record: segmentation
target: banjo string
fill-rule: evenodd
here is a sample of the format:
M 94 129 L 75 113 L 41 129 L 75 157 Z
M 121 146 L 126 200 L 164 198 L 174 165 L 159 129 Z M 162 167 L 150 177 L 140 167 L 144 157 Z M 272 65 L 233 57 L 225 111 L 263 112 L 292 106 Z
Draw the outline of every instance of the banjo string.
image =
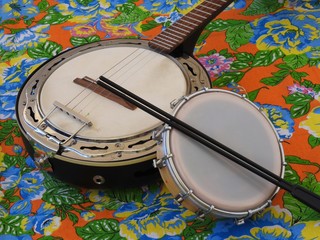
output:
M 76 102 L 75 106 L 72 107 L 73 110 L 78 106 L 91 94 L 93 94 L 93 91 L 87 88 L 85 88 L 82 90 L 71 99 L 66 105 L 67 106 L 74 102 Z M 109 71 L 110 71 L 116 67 L 127 59 L 129 58 L 139 50 L 140 49 L 137 49 L 131 53 L 127 56 L 116 63 L 107 70 L 104 74 Z M 90 83 L 89 87 L 93 85 L 95 83 Z M 86 95 L 83 97 L 80 96 L 84 94 Z M 76 100 L 77 98 L 81 100 L 77 101 Z
M 130 81 L 130 76 L 132 76 L 139 71 L 144 67 L 145 67 L 144 63 L 148 63 L 154 60 L 154 58 L 152 54 L 153 52 L 148 50 L 147 54 L 143 54 L 146 56 L 143 56 L 141 60 L 137 58 L 132 60 L 131 62 L 124 67 L 112 73 L 108 74 L 110 72 L 109 70 L 102 74 L 102 76 L 104 76 L 108 78 L 112 78 L 113 81 L 118 83 L 120 85 L 124 85 L 129 79 Z M 89 109 L 87 115 L 90 114 L 94 107 L 89 108 L 89 106 L 93 104 L 93 103 L 99 96 L 99 94 L 93 94 L 94 97 L 80 110 L 80 113 L 86 109 L 87 108 Z M 101 93 L 106 89 L 102 89 L 97 93 Z M 108 96 L 112 94 L 110 91 L 106 96 Z M 135 63 L 136 59 L 139 63 Z M 97 84 L 96 88 L 100 87 Z M 144 53 L 147 51 L 145 50 L 142 52 Z M 128 76 L 129 74 L 129 77 L 125 77 Z

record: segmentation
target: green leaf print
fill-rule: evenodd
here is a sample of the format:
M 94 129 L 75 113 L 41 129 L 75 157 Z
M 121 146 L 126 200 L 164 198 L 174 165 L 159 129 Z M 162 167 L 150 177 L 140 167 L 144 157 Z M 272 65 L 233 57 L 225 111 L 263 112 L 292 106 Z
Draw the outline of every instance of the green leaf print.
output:
M 48 24 L 52 25 L 64 23 L 65 22 L 72 18 L 72 15 L 62 15 L 60 12 L 56 11 L 53 7 L 46 11 L 49 13 L 41 19 L 38 23 L 39 24 Z
M 35 59 L 42 58 L 51 58 L 53 57 L 62 51 L 62 46 L 59 44 L 55 42 L 51 41 L 46 41 L 45 43 L 41 44 L 40 43 L 37 47 L 31 48 L 28 49 L 28 55 L 33 58 Z
M 25 50 L 21 50 L 19 51 L 13 51 L 7 52 L 3 52 L 3 54 L 1 54 L 1 62 L 5 62 L 17 57 L 18 57 L 24 54 L 25 52 Z
M 48 236 L 44 236 L 37 239 L 40 240 L 63 240 L 63 238 L 62 237 Z
M 80 204 L 84 202 L 84 196 L 78 192 L 80 191 L 75 188 L 67 185 L 63 186 L 61 186 L 50 188 L 52 189 L 47 189 L 47 190 L 43 196 L 43 200 L 52 204 L 57 205 L 65 205 Z
M 151 20 L 153 21 L 149 21 L 145 24 L 142 24 L 141 26 L 141 30 L 143 31 L 147 31 L 157 27 L 161 25 L 162 24 L 155 22 L 157 21 Z
M 292 71 L 290 74 L 293 79 L 299 82 L 301 82 L 303 77 L 309 76 L 308 75 L 308 74 L 304 72 L 302 72 Z
M 241 52 L 242 53 L 237 53 L 235 56 L 238 61 L 241 62 L 248 63 L 253 61 L 254 57 L 251 53 Z
M 255 56 L 253 62 L 252 66 L 254 67 L 261 66 L 268 66 L 275 62 L 278 59 L 283 57 L 283 54 L 281 50 L 279 49 L 274 49 L 276 50 L 268 51 L 269 50 L 258 51 Z
M 228 29 L 233 27 L 246 25 L 249 22 L 242 20 L 226 20 L 218 19 L 209 23 L 205 28 L 207 30 L 211 32 L 218 31 L 224 31 Z
M 283 5 L 284 4 L 279 3 L 279 1 L 277 0 L 267 0 L 269 1 L 263 0 L 254 0 L 250 5 L 243 13 L 243 15 L 249 16 L 253 16 L 263 14 L 267 14 L 271 13 L 275 11 Z
M 286 64 L 294 69 L 300 68 L 308 64 L 309 60 L 309 58 L 305 55 L 307 54 L 302 54 L 298 55 L 288 55 L 283 58 L 283 59 Z
M 205 231 L 203 232 L 197 233 L 193 235 L 186 238 L 186 240 L 204 240 L 208 238 L 212 233 L 213 232 Z
M 41 0 L 38 5 L 38 7 L 40 12 L 44 12 L 48 9 L 50 5 L 47 0 Z
M 244 69 L 250 67 L 249 63 L 238 61 L 234 61 L 231 65 L 230 69 L 231 68 L 233 70 L 239 70 Z
M 262 78 L 260 82 L 264 83 L 266 85 L 271 86 L 275 86 L 279 84 L 290 74 L 290 70 L 286 69 L 280 69 L 279 71 L 275 72 L 272 73 L 273 76 L 271 77 Z
M 79 46 L 89 43 L 96 42 L 101 40 L 99 36 L 95 35 L 94 36 L 86 37 L 87 38 L 81 37 L 72 37 L 71 36 L 70 41 L 73 46 Z
M 8 234 L 17 236 L 25 234 L 29 234 L 29 235 L 33 234 L 32 230 L 25 230 L 25 225 L 29 220 L 27 216 L 21 215 L 8 215 L 5 217 L 0 219 L 0 226 L 1 234 Z
M 242 46 L 243 45 L 249 43 L 250 40 L 253 35 L 253 31 L 250 25 L 251 24 L 246 23 L 246 24 L 234 26 L 229 28 L 226 33 L 226 40 L 229 44 L 231 48 L 231 49 L 235 50 Z
M 85 227 L 76 227 L 76 233 L 82 238 L 88 240 L 103 240 L 114 239 L 112 240 L 120 239 L 124 239 L 126 238 L 122 238 L 119 234 L 119 222 L 113 219 L 99 219 L 101 220 L 96 220 L 92 221 L 84 226 Z
M 290 165 L 286 165 L 285 170 L 284 179 L 289 182 L 293 184 L 300 184 L 300 178 L 298 174 Z
M 284 77 L 276 76 L 272 76 L 274 77 L 267 77 L 260 80 L 260 82 L 264 83 L 266 85 L 271 86 L 275 86 L 281 83 L 284 79 Z
M 227 72 L 218 78 L 212 83 L 214 87 L 222 87 L 227 85 L 232 82 L 238 83 L 243 77 L 245 73 L 241 72 Z
M 310 135 L 308 139 L 308 142 L 311 147 L 314 148 L 318 146 L 320 146 L 320 138 L 318 138 L 312 135 Z
M 261 89 L 269 89 L 266 87 L 262 87 L 260 88 L 247 93 L 247 97 L 250 101 L 254 102 L 257 97 Z
M 143 21 L 145 19 L 150 16 L 150 12 L 144 10 L 136 6 L 135 4 L 131 3 L 126 3 L 116 9 L 122 13 L 110 22 L 112 24 L 120 25 L 134 23 Z
M 310 165 L 318 167 L 320 171 L 320 164 L 314 162 L 308 161 L 310 160 L 301 159 L 300 157 L 294 156 L 286 156 L 285 159 L 286 162 L 289 163 L 304 165 Z
M 297 118 L 302 116 L 308 113 L 310 109 L 310 103 L 313 99 L 313 97 L 307 94 L 297 93 L 293 93 L 286 97 L 284 97 L 287 104 L 293 104 L 293 105 L 290 109 L 291 116 L 294 118 Z
M 88 6 L 93 0 L 76 0 L 78 3 L 84 6 Z
M 307 104 L 299 104 L 293 105 L 290 109 L 290 113 L 293 118 L 297 118 L 302 116 L 308 113 L 310 109 L 310 103 L 305 103 Z
M 287 192 L 286 192 L 283 197 L 284 205 L 291 213 L 293 217 L 294 223 L 296 223 L 300 221 L 308 221 L 317 220 L 320 218 L 320 214 L 304 204 L 296 200 L 292 195 Z M 305 179 L 303 180 L 301 185 L 306 188 L 318 195 L 320 194 L 320 182 L 318 182 L 314 174 L 309 173 Z

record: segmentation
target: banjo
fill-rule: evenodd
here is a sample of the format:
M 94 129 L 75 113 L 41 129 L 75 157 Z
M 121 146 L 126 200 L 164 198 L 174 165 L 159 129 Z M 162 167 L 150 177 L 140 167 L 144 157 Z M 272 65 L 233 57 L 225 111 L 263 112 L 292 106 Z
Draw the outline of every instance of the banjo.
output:
M 27 80 L 20 90 L 16 106 L 17 118 L 27 150 L 39 168 L 43 169 L 64 181 L 85 187 L 104 187 L 127 186 L 141 184 L 155 179 L 159 171 L 152 167 L 151 161 L 156 158 L 157 142 L 153 137 L 153 133 L 163 128 L 163 123 L 133 106 L 100 88 L 94 81 L 101 75 L 109 78 L 133 92 L 141 96 L 165 111 L 172 113 L 180 99 L 205 87 L 210 87 L 210 78 L 205 70 L 192 54 L 197 38 L 205 26 L 217 15 L 233 1 L 227 0 L 206 0 L 199 5 L 153 39 L 149 41 L 141 40 L 110 40 L 93 43 L 74 48 L 64 52 L 49 60 L 39 67 Z

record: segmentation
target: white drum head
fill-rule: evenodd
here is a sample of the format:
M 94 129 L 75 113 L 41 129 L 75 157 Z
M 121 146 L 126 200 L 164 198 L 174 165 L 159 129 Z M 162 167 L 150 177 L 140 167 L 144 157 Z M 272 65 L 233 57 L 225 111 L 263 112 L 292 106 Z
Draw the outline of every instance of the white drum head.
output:
M 72 81 L 76 78 L 82 78 L 86 76 L 96 80 L 102 75 L 166 111 L 171 112 L 170 102 L 186 94 L 188 88 L 185 75 L 182 70 L 174 60 L 165 56 L 144 48 L 125 46 L 113 46 L 105 48 L 98 48 L 86 53 L 80 53 L 72 58 L 67 62 L 60 66 L 51 74 L 43 85 L 40 97 L 40 106 L 45 116 L 52 110 L 54 101 L 57 101 L 85 117 L 93 123 L 92 127 L 87 127 L 82 130 L 76 135 L 84 138 L 96 140 L 103 139 L 121 139 L 139 135 L 151 130 L 162 124 L 159 120 L 149 115 L 138 108 L 132 111 L 104 97 L 85 89 Z M 75 121 L 65 114 L 57 111 L 50 115 L 49 120 L 54 126 L 64 132 L 71 134 L 77 131 L 81 126 L 80 122 Z
M 235 94 L 224 91 L 209 91 L 193 97 L 182 105 L 177 112 L 176 117 L 196 128 L 225 145 L 269 170 L 280 176 L 282 171 L 282 149 L 280 145 L 275 131 L 270 122 L 253 104 L 246 101 L 239 96 Z M 196 196 L 208 204 L 222 210 L 235 212 L 251 210 L 256 208 L 264 204 L 271 198 L 275 191 L 276 187 L 270 183 L 240 166 L 228 159 L 216 153 L 180 132 L 174 129 L 170 131 L 170 146 L 173 156 L 173 163 L 180 177 L 186 186 L 191 189 Z

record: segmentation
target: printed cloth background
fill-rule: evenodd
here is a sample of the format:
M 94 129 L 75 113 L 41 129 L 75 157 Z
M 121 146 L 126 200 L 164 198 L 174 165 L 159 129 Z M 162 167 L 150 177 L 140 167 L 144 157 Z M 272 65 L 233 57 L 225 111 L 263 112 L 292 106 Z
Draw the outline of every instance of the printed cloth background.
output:
M 151 39 L 198 4 L 199 0 L 116 0 L 112 1 L 80 0 L 0 0 L 0 142 L 0 239 L 163 239 L 320 239 L 320 214 L 294 199 L 291 195 L 281 190 L 276 196 L 271 206 L 242 225 L 236 226 L 232 219 L 198 221 L 192 212 L 175 204 L 171 195 L 162 184 L 141 188 L 110 190 L 93 190 L 74 187 L 50 177 L 47 173 L 37 169 L 25 150 L 17 124 L 15 113 L 15 104 L 18 91 L 28 76 L 42 63 L 69 48 L 104 39 L 129 38 Z M 232 91 L 245 91 L 250 100 L 263 107 L 283 141 L 286 163 L 285 179 L 294 184 L 299 184 L 320 195 L 320 4 L 318 0 L 299 0 L 280 3 L 276 0 L 238 0 L 233 3 L 206 27 L 199 39 L 194 54 L 209 72 L 214 88 L 226 88 Z

